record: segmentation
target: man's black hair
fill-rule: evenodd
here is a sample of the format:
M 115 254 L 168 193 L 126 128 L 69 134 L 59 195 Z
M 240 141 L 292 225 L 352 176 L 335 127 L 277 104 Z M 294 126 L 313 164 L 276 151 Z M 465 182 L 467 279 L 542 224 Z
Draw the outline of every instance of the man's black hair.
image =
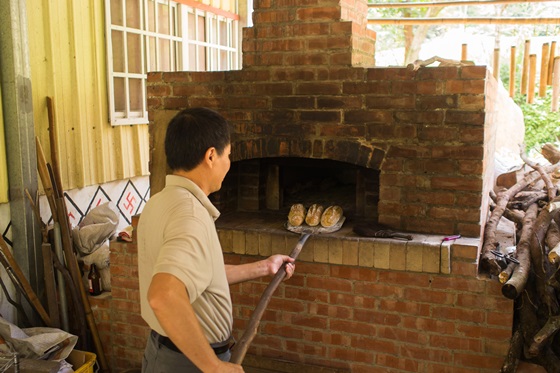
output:
M 229 126 L 227 121 L 218 113 L 210 109 L 209 108 L 189 108 L 181 111 L 171 120 L 166 131 L 165 144 L 165 152 L 167 159 L 168 166 L 173 170 L 180 170 L 189 171 L 193 169 L 202 161 L 207 150 L 212 147 L 216 148 L 218 155 L 222 154 L 226 147 L 230 142 Z

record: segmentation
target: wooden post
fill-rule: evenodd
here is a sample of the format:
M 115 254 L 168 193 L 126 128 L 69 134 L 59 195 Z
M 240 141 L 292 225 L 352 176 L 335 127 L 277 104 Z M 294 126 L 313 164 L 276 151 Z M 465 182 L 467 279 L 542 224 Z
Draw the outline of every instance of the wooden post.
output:
M 493 75 L 496 80 L 499 80 L 499 52 L 500 52 L 499 48 L 495 48 L 494 50 L 493 63 Z
M 554 112 L 558 112 L 560 93 L 560 55 L 559 57 L 555 57 L 553 65 L 553 69 L 552 94 L 552 106 L 551 110 Z
M 552 85 L 552 76 L 555 58 L 556 45 L 556 41 L 552 41 L 551 43 L 548 70 L 548 78 L 547 83 L 548 85 Z
M 520 90 L 521 94 L 527 94 L 528 87 L 528 83 L 530 56 L 530 40 L 526 40 L 525 42 L 523 59 L 523 63 L 521 79 L 521 85 Z
M 540 76 L 539 91 L 539 97 L 546 97 L 546 92 L 548 77 L 548 62 L 549 50 L 550 46 L 549 43 L 543 43 L 542 47 L 541 64 Z
M 510 55 L 510 60 L 509 89 L 509 93 L 510 97 L 514 97 L 515 91 L 515 72 L 516 68 L 515 64 L 516 56 L 516 47 L 512 45 Z
M 468 57 L 467 56 L 467 44 L 462 44 L 461 57 L 461 61 L 466 61 Z
M 527 102 L 531 104 L 534 102 L 534 96 L 536 77 L 536 54 L 531 54 L 529 57 L 529 80 L 528 85 Z

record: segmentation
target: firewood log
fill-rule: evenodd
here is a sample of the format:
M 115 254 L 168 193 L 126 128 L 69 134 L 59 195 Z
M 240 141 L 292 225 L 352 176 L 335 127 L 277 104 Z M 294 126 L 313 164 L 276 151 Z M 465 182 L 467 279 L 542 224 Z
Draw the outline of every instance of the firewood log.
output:
M 542 209 L 534 223 L 533 232 L 530 243 L 530 248 L 532 268 L 535 274 L 534 280 L 537 294 L 542 303 L 542 307 L 546 307 L 548 315 L 558 313 L 559 304 L 553 289 L 548 286 L 546 282 L 552 271 L 549 261 L 544 260 L 545 256 L 545 236 L 553 216 L 560 209 L 560 204 L 557 200 L 553 200 L 546 208 Z
M 546 159 L 552 164 L 554 164 L 560 162 L 560 150 L 559 150 L 553 145 L 549 143 L 546 143 L 541 149 L 541 153 L 544 157 Z
M 529 353 L 533 355 L 537 355 L 541 349 L 543 344 L 560 329 L 560 316 L 550 316 L 545 325 L 537 332 L 533 338 L 533 342 L 529 349 Z
M 513 335 L 511 340 L 509 349 L 504 362 L 500 371 L 500 373 L 515 373 L 519 364 L 520 359 L 523 347 L 523 338 L 522 333 L 518 330 L 516 330 Z
M 526 213 L 523 223 L 521 237 L 517 246 L 517 259 L 520 263 L 515 268 L 511 277 L 502 287 L 502 292 L 504 296 L 510 299 L 515 299 L 522 293 L 525 287 L 531 268 L 530 243 L 533 232 L 533 224 L 537 214 L 537 205 L 533 204 L 529 208 Z
M 551 179 L 546 170 L 541 165 L 534 162 L 526 157 L 524 151 L 522 151 L 521 157 L 524 162 L 539 173 L 546 186 L 548 196 L 550 201 L 551 200 L 556 197 L 557 191 L 555 184 L 553 184 Z
M 506 268 L 500 272 L 499 276 L 498 276 L 500 284 L 504 284 L 508 281 L 517 265 L 517 263 L 513 262 L 509 262 Z
M 503 215 L 507 205 L 511 198 L 528 186 L 541 178 L 540 173 L 533 171 L 526 175 L 523 179 L 514 186 L 509 189 L 498 193 L 496 207 L 492 212 L 485 226 L 483 244 L 481 252 L 480 263 L 481 268 L 491 274 L 498 276 L 502 269 L 497 262 L 495 257 L 491 252 L 496 249 L 497 245 L 496 231 L 499 221 Z M 546 172 L 551 172 L 560 167 L 559 163 L 542 168 Z

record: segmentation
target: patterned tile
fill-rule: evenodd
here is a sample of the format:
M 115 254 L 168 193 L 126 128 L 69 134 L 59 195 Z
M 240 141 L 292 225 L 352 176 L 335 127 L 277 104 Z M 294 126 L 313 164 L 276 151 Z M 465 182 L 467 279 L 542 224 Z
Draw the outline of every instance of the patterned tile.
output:
M 11 247 L 13 247 L 13 243 L 10 238 L 12 237 L 11 230 L 11 225 L 12 227 L 11 220 L 6 227 L 2 234 L 2 236 L 5 242 Z
M 117 207 L 128 224 L 130 225 L 132 221 L 132 216 L 136 215 L 139 212 L 141 207 L 144 200 L 137 188 L 135 186 L 133 182 L 129 180 L 125 186 L 120 197 L 117 202 Z
M 107 193 L 105 191 L 102 186 L 98 186 L 98 187 L 86 210 L 86 214 L 94 208 L 104 203 L 112 201 L 111 200 L 111 199 Z

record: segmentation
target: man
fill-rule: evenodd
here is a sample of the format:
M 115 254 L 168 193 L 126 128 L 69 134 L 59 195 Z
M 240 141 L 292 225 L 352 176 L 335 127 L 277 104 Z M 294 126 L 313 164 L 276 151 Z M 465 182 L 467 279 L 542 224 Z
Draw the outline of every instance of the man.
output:
M 228 363 L 230 355 L 229 348 L 232 329 L 232 308 L 229 285 L 267 275 L 273 276 L 286 261 L 286 279 L 292 276 L 294 269 L 293 259 L 284 255 L 274 255 L 264 260 L 242 265 L 225 265 L 214 222 L 219 217 L 219 212 L 208 199 L 208 195 L 220 189 L 222 182 L 230 167 L 229 157 L 231 150 L 229 129 L 226 120 L 214 111 L 204 108 L 193 108 L 181 111 L 169 123 L 165 140 L 165 151 L 172 174 L 167 176 L 165 188 L 148 201 L 140 217 L 138 228 L 138 259 L 142 316 L 152 329 L 145 351 L 142 367 L 142 373 L 210 372 L 223 373 L 244 371 L 240 365 Z

